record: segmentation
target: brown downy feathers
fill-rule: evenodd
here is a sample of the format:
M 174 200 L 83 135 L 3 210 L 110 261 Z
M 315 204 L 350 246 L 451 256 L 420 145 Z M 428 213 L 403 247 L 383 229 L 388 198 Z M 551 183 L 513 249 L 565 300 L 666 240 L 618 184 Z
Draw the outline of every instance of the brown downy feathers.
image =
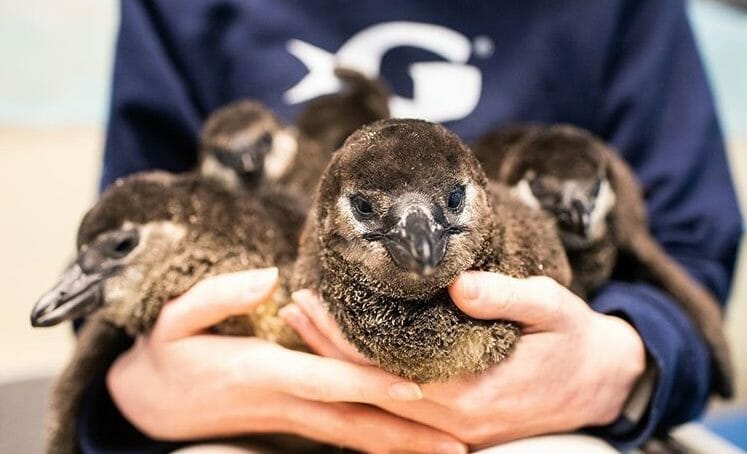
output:
M 588 132 L 568 125 L 548 126 L 531 125 L 526 127 L 517 126 L 507 129 L 499 129 L 482 138 L 474 148 L 478 158 L 484 163 L 489 177 L 509 186 L 527 205 L 547 213 L 554 217 L 573 269 L 573 291 L 586 298 L 608 280 L 621 253 L 632 259 L 632 266 L 671 295 L 689 316 L 710 347 L 715 365 L 714 387 L 719 394 L 727 398 L 733 394 L 733 374 L 728 345 L 723 328 L 721 309 L 715 297 L 689 275 L 686 270 L 669 256 L 649 232 L 643 193 L 634 173 L 610 146 Z
M 229 272 L 273 266 L 279 266 L 281 283 L 270 301 L 246 317 L 233 317 L 214 327 L 216 333 L 236 335 L 254 335 L 294 348 L 303 348 L 296 333 L 277 317 L 277 309 L 289 299 L 286 286 L 290 264 L 294 261 L 298 233 L 294 230 L 304 217 L 277 198 L 248 197 L 226 189 L 220 183 L 191 174 L 177 176 L 159 172 L 151 172 L 132 176 L 119 180 L 105 192 L 81 222 L 78 234 L 78 258 L 64 273 L 58 284 L 39 300 L 32 315 L 34 326 L 49 326 L 71 318 L 89 316 L 81 330 L 73 358 L 55 383 L 49 416 L 47 452 L 64 454 L 77 452 L 74 425 L 80 399 L 91 380 L 105 371 L 117 355 L 128 345 L 129 337 L 149 331 L 165 302 L 183 293 L 199 281 L 209 276 Z
M 381 120 L 355 132 L 334 155 L 323 176 L 301 242 L 293 287 L 318 289 L 347 338 L 364 354 L 386 370 L 420 382 L 442 381 L 463 373 L 479 373 L 508 356 L 518 339 L 520 328 L 511 322 L 474 320 L 461 312 L 451 301 L 446 288 L 465 270 L 497 271 L 516 277 L 547 275 L 567 285 L 570 281 L 570 271 L 562 245 L 548 216 L 524 206 L 499 185 L 488 186 L 486 177 L 471 151 L 446 128 L 419 120 Z

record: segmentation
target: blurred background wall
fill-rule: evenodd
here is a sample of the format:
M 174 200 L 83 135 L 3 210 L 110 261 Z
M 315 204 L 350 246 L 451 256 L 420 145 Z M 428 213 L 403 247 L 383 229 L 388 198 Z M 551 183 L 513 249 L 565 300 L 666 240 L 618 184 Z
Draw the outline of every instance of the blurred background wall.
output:
M 113 46 L 117 24 L 117 3 L 112 0 L 57 0 L 53 3 L 43 0 L 0 0 L 0 177 L 0 288 L 4 292 L 0 307 L 0 384 L 52 375 L 64 364 L 71 350 L 72 338 L 69 326 L 31 330 L 28 319 L 31 306 L 40 293 L 51 285 L 60 270 L 72 256 L 76 229 L 80 217 L 95 197 L 106 117 Z M 743 209 L 747 214 L 747 10 L 741 10 L 708 0 L 692 0 L 689 5 L 691 18 L 715 93 L 729 147 L 729 154 Z M 747 403 L 747 329 L 747 261 L 743 252 L 729 308 L 728 324 L 741 379 L 739 399 Z M 8 401 L 0 394 L 0 424 L 7 420 Z
M 54 372 L 65 362 L 70 351 L 72 338 L 69 326 L 32 331 L 29 322 L 30 307 L 43 289 L 50 286 L 74 251 L 74 238 L 81 215 L 95 197 L 106 114 L 111 63 L 117 23 L 117 3 L 112 0 L 59 0 L 53 3 L 45 0 L 0 0 L 0 161 L 0 250 L 4 259 L 0 261 L 0 287 L 4 293 L 0 306 L 0 382 L 32 376 L 43 376 Z

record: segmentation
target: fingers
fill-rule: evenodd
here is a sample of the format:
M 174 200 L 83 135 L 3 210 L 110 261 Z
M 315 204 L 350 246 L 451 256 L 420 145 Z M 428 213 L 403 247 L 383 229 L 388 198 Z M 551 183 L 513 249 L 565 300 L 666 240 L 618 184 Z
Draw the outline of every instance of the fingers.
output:
M 179 339 L 202 331 L 218 323 L 231 316 L 249 313 L 257 306 L 267 300 L 277 284 L 278 274 L 277 268 L 266 268 L 219 275 L 207 278 L 198 283 L 183 295 L 166 304 L 163 308 L 152 334 L 152 338 L 163 341 Z
M 359 364 L 368 365 L 373 363 L 363 355 L 346 339 L 332 316 L 324 305 L 319 296 L 316 292 L 309 290 L 301 290 L 294 293 L 292 296 L 297 306 L 310 322 L 316 330 L 316 333 L 311 333 L 311 327 L 307 327 L 309 337 L 313 337 L 317 334 L 321 334 L 326 340 L 330 344 L 334 347 L 337 352 L 337 357 Z M 322 348 L 328 349 L 328 345 L 320 346 Z M 333 356 L 321 353 L 325 356 Z M 321 340 L 316 341 L 321 343 Z
M 378 453 L 387 452 L 403 452 L 459 454 L 468 452 L 465 445 L 448 435 L 432 428 L 398 417 L 373 407 L 351 404 L 325 404 L 310 402 L 295 407 L 295 426 L 301 435 L 331 444 L 344 446 L 366 452 Z
M 345 354 L 339 349 L 324 335 L 321 332 L 306 314 L 295 304 L 289 304 L 281 309 L 279 312 L 280 317 L 298 333 L 309 348 L 318 355 L 343 360 L 347 360 Z
M 422 392 L 418 385 L 374 367 L 357 365 L 345 361 L 289 350 L 273 344 L 265 343 L 265 348 L 246 350 L 236 364 L 235 369 L 239 375 L 239 381 L 253 386 L 289 394 L 303 399 L 326 402 L 336 402 L 373 403 L 396 400 L 408 401 L 422 399 Z
M 481 272 L 466 272 L 461 275 L 449 289 L 450 295 L 459 308 L 472 317 L 483 319 L 502 319 L 511 320 L 530 326 L 550 328 L 562 321 L 566 310 L 573 305 L 577 304 L 581 301 L 567 289 L 548 277 L 532 277 L 524 279 L 513 278 L 499 273 Z

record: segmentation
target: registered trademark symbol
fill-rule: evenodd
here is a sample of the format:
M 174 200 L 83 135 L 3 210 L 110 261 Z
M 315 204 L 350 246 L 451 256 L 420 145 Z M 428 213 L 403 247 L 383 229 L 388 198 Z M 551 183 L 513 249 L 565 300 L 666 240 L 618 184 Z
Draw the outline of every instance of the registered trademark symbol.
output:
M 493 40 L 489 37 L 485 35 L 478 35 L 473 40 L 473 51 L 475 55 L 480 58 L 487 58 L 493 55 L 495 48 Z

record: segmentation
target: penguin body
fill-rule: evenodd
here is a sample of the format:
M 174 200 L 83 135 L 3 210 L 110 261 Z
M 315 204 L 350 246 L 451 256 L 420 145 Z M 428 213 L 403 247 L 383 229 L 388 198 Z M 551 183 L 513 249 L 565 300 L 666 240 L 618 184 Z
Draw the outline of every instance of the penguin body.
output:
M 341 147 L 347 137 L 361 127 L 378 120 L 389 118 L 390 114 L 388 104 L 390 91 L 381 79 L 370 79 L 355 70 L 340 67 L 335 69 L 335 74 L 343 85 L 342 90 L 338 93 L 329 94 L 311 100 L 296 120 L 297 129 L 302 136 L 317 142 L 325 149 L 334 151 Z
M 539 275 L 551 276 L 565 285 L 570 282 L 570 268 L 550 218 L 524 206 L 499 185 L 488 186 L 485 175 L 469 149 L 456 136 L 441 126 L 418 120 L 384 120 L 362 128 L 349 137 L 341 149 L 335 153 L 322 178 L 302 239 L 294 279 L 295 288 L 317 288 L 346 336 L 360 351 L 386 370 L 419 382 L 445 381 L 457 375 L 481 372 L 509 355 L 521 332 L 512 322 L 475 320 L 462 313 L 452 302 L 446 289 L 463 270 L 497 271 L 516 277 Z
M 490 178 L 509 186 L 526 205 L 555 217 L 556 226 L 566 249 L 573 272 L 572 290 L 585 299 L 609 279 L 619 259 L 623 260 L 643 278 L 651 280 L 668 292 L 690 317 L 712 351 L 716 370 L 715 390 L 727 398 L 733 393 L 733 373 L 719 305 L 714 297 L 665 252 L 649 231 L 643 192 L 632 170 L 607 144 L 587 131 L 568 125 L 543 126 L 529 125 L 496 130 L 482 138 L 475 147 L 476 156 L 486 164 L 486 172 Z
M 294 258 L 298 232 L 294 230 L 304 216 L 274 199 L 252 198 L 227 190 L 219 183 L 194 174 L 174 175 L 161 172 L 151 172 L 120 179 L 109 188 L 82 220 L 78 233 L 78 257 L 54 287 L 40 298 L 32 313 L 33 326 L 50 326 L 72 318 L 89 316 L 82 329 L 72 359 L 55 383 L 52 395 L 47 448 L 48 453 L 76 453 L 74 424 L 80 400 L 91 380 L 105 371 L 134 335 L 148 332 L 153 326 L 164 303 L 182 294 L 199 281 L 211 275 L 262 267 L 279 266 L 281 283 L 270 301 L 248 316 L 230 318 L 214 327 L 216 333 L 235 335 L 255 335 L 291 348 L 304 349 L 295 332 L 276 316 L 278 308 L 288 300 L 286 284 Z

